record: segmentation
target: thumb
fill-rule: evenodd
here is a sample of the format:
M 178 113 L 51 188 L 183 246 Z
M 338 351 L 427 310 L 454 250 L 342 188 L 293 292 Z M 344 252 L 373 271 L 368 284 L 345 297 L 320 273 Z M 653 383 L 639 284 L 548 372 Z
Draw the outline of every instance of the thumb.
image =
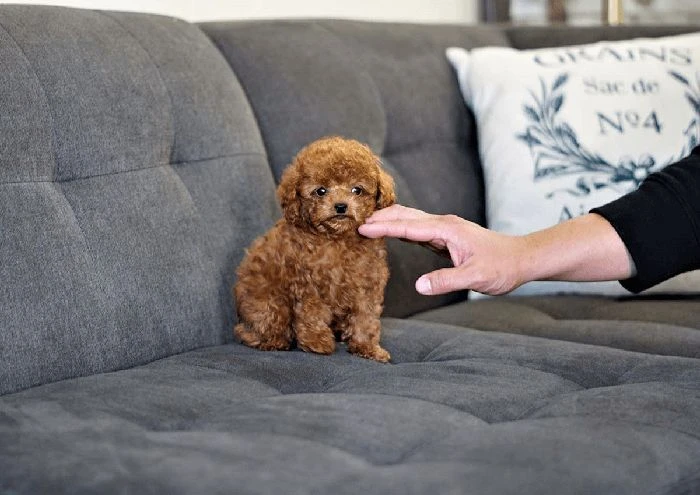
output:
M 427 295 L 439 295 L 466 288 L 464 277 L 459 268 L 455 267 L 437 270 L 421 276 L 416 282 L 415 287 L 420 294 Z

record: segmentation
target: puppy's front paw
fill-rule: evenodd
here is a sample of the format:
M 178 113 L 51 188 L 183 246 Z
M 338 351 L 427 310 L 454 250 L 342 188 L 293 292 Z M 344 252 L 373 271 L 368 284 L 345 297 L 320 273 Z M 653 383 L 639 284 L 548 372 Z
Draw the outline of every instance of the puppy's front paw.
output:
M 302 339 L 298 334 L 297 346 L 304 350 L 304 351 L 327 355 L 331 354 L 335 351 L 336 343 L 334 335 L 330 330 L 323 332 L 315 332 L 310 335 L 306 333 Z
M 257 331 L 248 325 L 239 322 L 234 328 L 234 334 L 240 339 L 242 343 L 251 347 L 266 351 L 283 350 L 289 350 L 291 342 L 288 337 L 281 335 L 265 335 Z
M 385 363 L 389 362 L 391 358 L 390 354 L 385 349 L 378 345 L 371 346 L 367 346 L 349 345 L 348 349 L 351 353 L 363 358 L 370 359 L 380 362 Z
M 374 349 L 373 354 L 370 358 L 380 362 L 386 363 L 390 361 L 391 359 L 390 353 L 380 346 L 376 346 Z

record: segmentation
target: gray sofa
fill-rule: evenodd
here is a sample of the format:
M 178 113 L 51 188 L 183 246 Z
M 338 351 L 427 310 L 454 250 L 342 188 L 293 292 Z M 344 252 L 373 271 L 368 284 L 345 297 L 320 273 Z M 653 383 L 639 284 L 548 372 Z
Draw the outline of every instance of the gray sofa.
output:
M 512 45 L 521 48 L 691 31 L 693 27 L 581 28 L 521 28 L 388 24 L 332 20 L 238 22 L 195 25 L 165 17 L 5 4 L 0 7 L 0 420 L 0 493 L 410 493 L 539 494 L 543 493 L 700 494 L 700 297 L 604 297 L 560 296 L 467 301 L 464 293 L 430 298 L 415 294 L 413 280 L 444 262 L 427 249 L 390 241 L 392 279 L 387 290 L 383 342 L 395 361 L 387 366 L 351 356 L 342 348 L 329 358 L 300 352 L 260 352 L 233 342 L 234 309 L 230 294 L 234 271 L 249 243 L 280 216 L 273 192 L 283 167 L 301 146 L 322 135 L 340 134 L 370 143 L 396 179 L 400 202 L 438 213 L 453 213 L 483 223 L 484 203 L 474 124 L 443 54 L 446 46 Z

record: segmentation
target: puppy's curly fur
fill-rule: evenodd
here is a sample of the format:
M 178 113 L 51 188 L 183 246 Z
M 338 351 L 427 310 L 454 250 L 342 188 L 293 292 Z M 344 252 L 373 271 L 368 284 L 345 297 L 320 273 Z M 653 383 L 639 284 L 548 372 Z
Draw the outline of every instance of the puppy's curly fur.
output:
M 390 354 L 380 346 L 380 320 L 385 286 L 389 277 L 384 240 L 363 238 L 356 230 L 373 211 L 393 204 L 395 200 L 393 179 L 381 169 L 379 159 L 362 143 L 337 137 L 329 137 L 313 142 L 300 151 L 283 175 L 277 193 L 284 215 L 268 232 L 253 242 L 238 269 L 234 292 L 239 319 L 234 332 L 243 343 L 264 350 L 286 350 L 295 345 L 306 351 L 327 354 L 334 352 L 337 338 L 346 342 L 350 353 L 383 362 L 389 361 Z

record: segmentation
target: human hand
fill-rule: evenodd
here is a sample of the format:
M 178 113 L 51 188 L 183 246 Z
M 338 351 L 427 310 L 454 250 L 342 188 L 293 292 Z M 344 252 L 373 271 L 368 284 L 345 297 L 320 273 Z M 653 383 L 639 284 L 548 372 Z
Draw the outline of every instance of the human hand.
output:
M 359 229 L 360 234 L 370 238 L 393 237 L 426 244 L 433 249 L 448 254 L 454 267 L 434 271 L 420 277 L 416 283 L 416 289 L 419 293 L 427 295 L 437 295 L 463 289 L 469 289 L 492 295 L 502 294 L 512 291 L 526 281 L 521 275 L 521 259 L 526 257 L 527 244 L 524 238 L 504 235 L 494 232 L 454 215 L 433 215 L 419 210 L 398 205 L 394 205 L 375 212 Z

